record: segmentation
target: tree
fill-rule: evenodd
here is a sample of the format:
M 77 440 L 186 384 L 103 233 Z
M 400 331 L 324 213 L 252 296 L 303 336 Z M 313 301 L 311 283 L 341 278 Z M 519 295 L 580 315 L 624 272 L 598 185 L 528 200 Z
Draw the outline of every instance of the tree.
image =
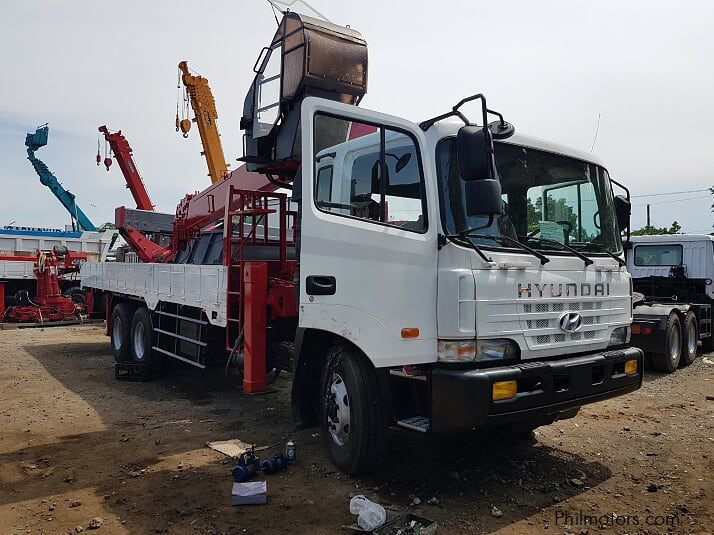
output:
M 682 227 L 677 221 L 673 221 L 672 225 L 668 228 L 664 227 L 659 228 L 651 225 L 646 225 L 642 228 L 631 233 L 634 236 L 651 235 L 672 234 L 676 234 L 680 233 Z
M 548 194 L 547 202 L 548 210 L 548 221 L 563 221 L 570 222 L 570 229 L 578 229 L 577 215 L 572 207 L 565 198 L 560 198 L 556 200 L 552 195 Z M 527 215 L 528 233 L 539 231 L 539 222 L 543 220 L 543 199 L 538 197 L 534 204 L 529 196 L 527 200 Z

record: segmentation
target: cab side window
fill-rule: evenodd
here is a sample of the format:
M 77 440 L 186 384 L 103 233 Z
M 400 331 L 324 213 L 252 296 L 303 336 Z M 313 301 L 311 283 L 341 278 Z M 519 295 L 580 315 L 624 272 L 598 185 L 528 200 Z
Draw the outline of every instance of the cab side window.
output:
M 315 118 L 314 138 L 314 153 L 315 170 L 314 201 L 318 209 L 330 213 L 396 227 L 417 232 L 425 232 L 427 227 L 425 187 L 417 143 L 410 135 L 384 126 L 359 123 L 331 116 L 317 114 Z

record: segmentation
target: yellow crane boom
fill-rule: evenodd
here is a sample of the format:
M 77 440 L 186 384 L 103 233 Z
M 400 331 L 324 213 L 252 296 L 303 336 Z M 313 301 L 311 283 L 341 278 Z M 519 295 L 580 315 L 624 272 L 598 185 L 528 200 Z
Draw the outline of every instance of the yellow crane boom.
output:
M 216 121 L 218 117 L 214 98 L 207 79 L 201 76 L 191 74 L 186 61 L 182 61 L 177 65 L 181 73 L 181 79 L 187 91 L 194 114 L 193 122 L 197 123 L 203 147 L 201 154 L 205 156 L 212 184 L 222 180 L 228 175 L 229 164 L 226 162 Z M 188 137 L 188 133 L 192 122 L 185 118 L 179 121 L 177 113 L 177 128 L 183 132 L 184 137 Z

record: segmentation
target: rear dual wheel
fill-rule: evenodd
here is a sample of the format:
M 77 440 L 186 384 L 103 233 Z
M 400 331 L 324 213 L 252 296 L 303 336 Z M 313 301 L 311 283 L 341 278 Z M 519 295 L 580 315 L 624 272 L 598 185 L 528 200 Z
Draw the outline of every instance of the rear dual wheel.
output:
M 681 359 L 683 343 L 682 325 L 678 316 L 676 313 L 671 313 L 667 320 L 665 331 L 665 352 L 661 353 L 656 353 L 652 355 L 652 362 L 655 370 L 667 373 L 673 373 L 678 367 Z
M 111 329 L 110 333 L 111 343 L 116 363 L 132 363 L 139 366 L 138 372 L 145 378 L 158 366 L 158 357 L 153 350 L 153 328 L 150 311 L 144 306 L 136 307 L 129 303 L 119 303 L 114 307 L 111 317 Z
M 130 336 L 132 317 L 133 319 L 134 308 L 128 303 L 120 303 L 113 307 L 111 318 L 111 327 L 110 336 L 111 346 L 114 353 L 115 362 L 120 363 L 126 362 L 131 360 Z
M 685 366 L 692 364 L 697 357 L 698 345 L 698 335 L 697 320 L 695 314 L 692 312 L 688 312 L 683 323 L 683 330 L 682 353 L 680 365 Z

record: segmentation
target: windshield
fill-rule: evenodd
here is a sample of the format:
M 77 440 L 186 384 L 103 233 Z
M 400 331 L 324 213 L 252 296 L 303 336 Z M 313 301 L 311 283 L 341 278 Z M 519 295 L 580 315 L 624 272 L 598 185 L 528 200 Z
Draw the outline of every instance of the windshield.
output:
M 568 247 L 595 253 L 619 253 L 622 249 L 620 236 L 617 226 L 609 176 L 604 168 L 584 161 L 527 147 L 497 142 L 494 147 L 497 172 L 501 183 L 504 213 L 488 225 L 488 218 L 467 215 L 465 199 L 465 182 L 460 179 L 456 158 L 456 138 L 445 138 L 437 146 L 437 164 L 441 211 L 446 233 L 458 234 L 467 230 L 481 227 L 477 236 L 468 238 L 481 247 L 509 247 L 507 240 L 496 238 L 500 235 L 520 241 L 534 249 L 548 251 L 566 251 Z

